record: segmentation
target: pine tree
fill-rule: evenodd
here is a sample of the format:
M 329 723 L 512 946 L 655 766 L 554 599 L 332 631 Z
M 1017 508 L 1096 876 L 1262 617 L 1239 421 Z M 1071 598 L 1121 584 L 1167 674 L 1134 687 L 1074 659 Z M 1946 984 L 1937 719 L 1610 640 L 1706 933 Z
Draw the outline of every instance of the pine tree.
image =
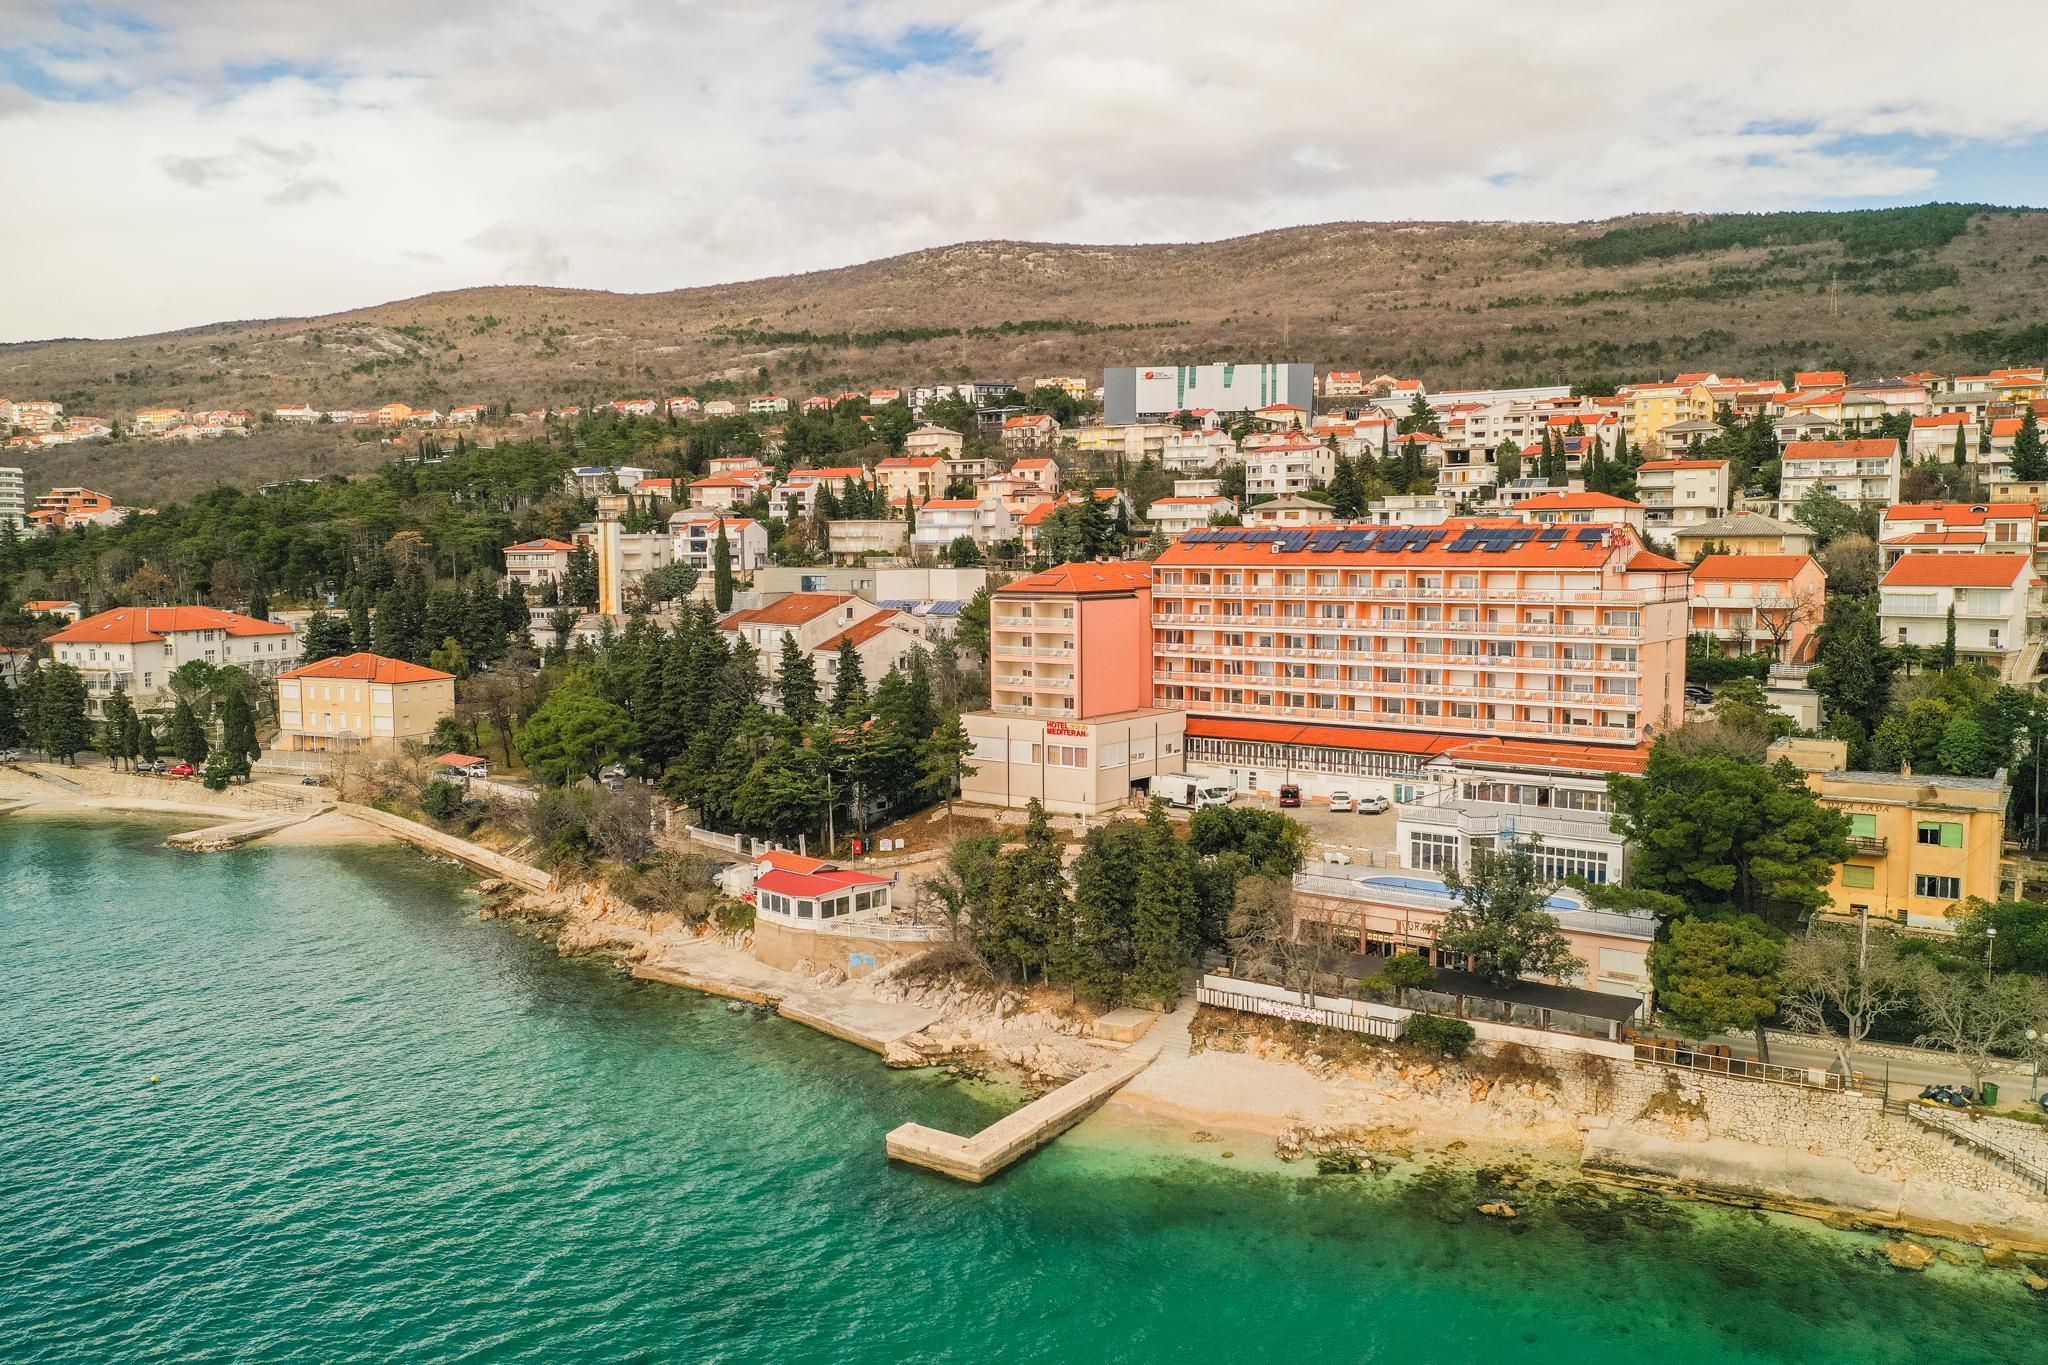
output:
M 134 709 L 126 693 L 124 685 L 118 683 L 104 704 L 96 746 L 111 767 L 118 769 L 124 756 L 127 727 L 134 717 Z
M 818 711 L 818 686 L 812 661 L 808 653 L 799 646 L 793 632 L 783 635 L 778 672 L 778 698 L 784 715 L 800 727 L 808 726 Z
M 2011 466 L 2013 479 L 2019 482 L 2033 482 L 2048 480 L 2048 452 L 2044 450 L 2037 414 L 2029 402 L 2025 407 L 2014 443 Z
M 19 748 L 25 740 L 15 689 L 9 685 L 4 675 L 0 675 L 0 751 Z
M 77 751 L 89 747 L 92 739 L 92 729 L 88 716 L 89 697 L 82 676 L 77 669 L 65 664 L 52 664 L 46 670 L 38 706 L 39 747 L 52 757 L 66 763 L 75 764 Z
M 222 740 L 217 753 L 224 756 L 232 776 L 247 780 L 250 775 L 253 763 L 260 755 L 253 712 L 245 689 L 236 689 L 228 694 L 221 707 Z
M 353 652 L 350 627 L 347 620 L 324 612 L 315 612 L 307 621 L 303 630 L 303 642 L 300 660 L 301 665 L 314 663 Z
M 838 716 L 852 718 L 865 708 L 868 698 L 860 657 L 851 640 L 842 637 L 837 650 L 835 680 L 831 709 Z
M 723 613 L 731 610 L 734 588 L 732 553 L 724 522 L 721 518 L 718 527 L 718 534 L 714 548 L 713 571 L 714 604 L 718 612 Z
M 953 803 L 964 777 L 974 773 L 975 767 L 965 761 L 973 750 L 973 742 L 966 732 L 961 717 L 952 714 L 925 739 L 920 747 L 920 770 L 926 792 L 936 793 L 944 803 L 947 816 L 949 841 L 952 836 Z
M 1193 956 L 1196 892 L 1190 854 L 1174 835 L 1166 817 L 1163 803 L 1155 799 L 1148 812 L 1140 866 L 1132 894 L 1132 968 L 1128 982 L 1133 995 L 1170 1002 L 1180 993 Z
M 373 637 L 371 610 L 371 595 L 366 585 L 358 583 L 351 587 L 347 595 L 347 613 L 352 653 L 372 649 Z
M 196 766 L 205 760 L 211 748 L 206 732 L 206 728 L 187 700 L 180 696 L 174 704 L 169 723 L 167 741 L 172 752 L 185 762 Z

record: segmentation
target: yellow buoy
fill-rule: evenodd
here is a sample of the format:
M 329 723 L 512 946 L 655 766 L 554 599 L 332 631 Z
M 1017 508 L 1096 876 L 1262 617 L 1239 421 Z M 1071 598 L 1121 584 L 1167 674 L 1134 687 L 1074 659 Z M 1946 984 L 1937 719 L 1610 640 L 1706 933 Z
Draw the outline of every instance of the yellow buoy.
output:
M 151 1083 L 157 1083 L 159 1078 L 155 1075 L 153 1075 L 149 1078 Z

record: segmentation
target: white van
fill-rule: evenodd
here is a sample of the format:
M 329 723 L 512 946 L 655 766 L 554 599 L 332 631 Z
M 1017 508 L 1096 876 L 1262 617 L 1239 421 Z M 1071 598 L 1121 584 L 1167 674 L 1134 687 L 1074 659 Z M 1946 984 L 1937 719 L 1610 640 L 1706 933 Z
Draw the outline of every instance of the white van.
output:
M 1179 808 L 1190 809 L 1225 806 L 1234 798 L 1234 792 L 1226 785 L 1213 779 L 1200 778 L 1184 773 L 1157 776 L 1150 780 L 1150 793 Z

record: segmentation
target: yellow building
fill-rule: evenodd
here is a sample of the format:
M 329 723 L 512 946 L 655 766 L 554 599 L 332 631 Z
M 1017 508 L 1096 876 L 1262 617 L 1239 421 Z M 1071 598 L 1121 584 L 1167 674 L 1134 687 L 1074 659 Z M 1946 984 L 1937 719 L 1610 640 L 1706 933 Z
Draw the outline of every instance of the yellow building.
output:
M 1637 451 L 1651 450 L 1664 428 L 1678 422 L 1712 420 L 1716 414 L 1710 383 L 1720 382 L 1714 375 L 1684 375 L 1668 383 L 1654 383 L 1626 386 L 1617 395 L 1626 401 L 1625 420 L 1630 446 Z
M 1786 739 L 1771 747 L 1770 759 L 1788 758 L 1806 774 L 1808 783 L 1824 804 L 1849 815 L 1851 854 L 1827 888 L 1836 913 L 1890 919 L 1914 928 L 1945 929 L 1970 897 L 1997 901 L 2008 789 L 2004 774 L 1986 779 L 1845 770 L 1846 744 L 1838 740 Z
M 275 748 L 281 751 L 321 751 L 390 748 L 405 740 L 424 740 L 453 709 L 453 674 L 366 652 L 328 658 L 278 675 L 279 736 Z

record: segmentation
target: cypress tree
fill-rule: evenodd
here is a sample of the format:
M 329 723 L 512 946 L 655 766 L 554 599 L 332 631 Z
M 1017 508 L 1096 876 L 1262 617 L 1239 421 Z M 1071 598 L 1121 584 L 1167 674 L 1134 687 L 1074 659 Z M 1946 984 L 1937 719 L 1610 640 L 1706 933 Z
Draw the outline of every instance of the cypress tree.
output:
M 1133 964 L 1129 979 L 1130 991 L 1137 996 L 1171 1002 L 1179 993 L 1193 956 L 1196 891 L 1190 856 L 1167 822 L 1163 803 L 1155 799 L 1148 811 L 1131 911 Z
M 799 726 L 808 726 L 815 716 L 818 708 L 818 687 L 813 664 L 807 652 L 801 649 L 793 633 L 784 633 L 778 671 L 778 697 L 784 715 Z
M 4 676 L 0 676 L 0 749 L 14 749 L 20 747 L 25 741 L 15 692 Z
M 229 693 L 222 705 L 222 737 L 221 750 L 233 776 L 248 779 L 253 763 L 260 755 L 253 712 L 246 691 L 237 689 Z
M 842 638 L 838 646 L 832 709 L 839 716 L 850 717 L 865 708 L 867 701 L 867 691 L 860 658 L 857 651 L 850 640 Z
M 731 548 L 724 522 L 721 518 L 714 548 L 713 580 L 715 608 L 720 614 L 731 610 L 734 588 L 734 580 Z
M 2025 406 L 2013 448 L 2011 467 L 2013 479 L 2022 482 L 2034 482 L 2048 479 L 2048 452 L 2044 452 L 2044 447 L 2037 416 L 2030 402 Z

